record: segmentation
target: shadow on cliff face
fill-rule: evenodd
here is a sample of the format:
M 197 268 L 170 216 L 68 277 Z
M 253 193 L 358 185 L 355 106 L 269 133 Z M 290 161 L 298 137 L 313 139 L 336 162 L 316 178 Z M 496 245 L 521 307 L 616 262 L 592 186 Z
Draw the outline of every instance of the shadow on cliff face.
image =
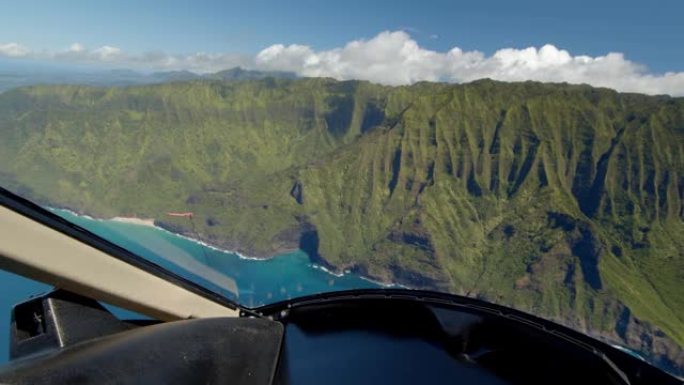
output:
M 615 326 L 615 331 L 621 341 L 618 341 L 621 345 L 627 347 L 639 356 L 644 358 L 651 363 L 677 376 L 684 376 L 684 349 L 676 343 L 667 337 L 665 333 L 654 325 L 644 321 L 637 319 L 627 306 L 620 305 L 622 309 L 620 311 Z
M 348 95 L 342 96 L 331 96 L 326 99 L 327 104 L 330 106 L 330 111 L 325 116 L 326 125 L 331 134 L 336 137 L 341 137 L 348 131 L 353 119 L 354 105 L 354 100 L 352 96 Z
M 326 261 L 319 253 L 319 237 L 315 226 L 309 224 L 305 224 L 299 240 L 298 248 L 307 254 L 311 262 L 324 267 L 330 270 L 335 270 L 335 267 Z
M 584 226 L 580 226 L 579 230 L 582 237 L 572 245 L 572 251 L 580 260 L 580 265 L 585 282 L 594 290 L 598 290 L 602 289 L 602 281 L 598 267 L 599 251 L 599 246 L 597 241 L 590 230 Z
M 547 214 L 548 225 L 552 228 L 561 230 L 569 235 L 572 254 L 579 258 L 580 267 L 584 281 L 594 290 L 601 290 L 603 286 L 598 264 L 599 264 L 600 250 L 601 246 L 599 241 L 595 237 L 587 224 L 581 222 L 569 215 L 562 213 L 549 211 Z M 565 279 L 566 283 L 570 282 L 575 272 L 574 266 L 571 266 Z

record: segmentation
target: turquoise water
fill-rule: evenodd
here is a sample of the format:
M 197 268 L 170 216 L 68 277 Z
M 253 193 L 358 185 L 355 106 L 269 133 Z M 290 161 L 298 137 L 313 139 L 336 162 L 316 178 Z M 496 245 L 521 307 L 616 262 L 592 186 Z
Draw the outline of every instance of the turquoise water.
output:
M 286 299 L 317 293 L 357 288 L 375 288 L 379 285 L 352 274 L 335 276 L 312 264 L 306 254 L 300 251 L 285 254 L 266 260 L 245 259 L 236 254 L 204 246 L 194 241 L 155 227 L 107 220 L 99 220 L 77 215 L 65 210 L 51 210 L 56 214 L 139 255 L 144 258 L 209 289 L 220 293 L 249 307 L 253 307 Z M 49 291 L 49 286 L 0 270 L 0 363 L 7 361 L 10 313 L 13 305 L 22 302 L 31 296 Z M 130 316 L 125 311 L 114 309 L 117 316 Z
M 246 306 L 252 307 L 296 297 L 317 293 L 358 288 L 377 288 L 379 285 L 352 274 L 335 276 L 312 264 L 306 254 L 300 251 L 279 255 L 267 260 L 246 259 L 236 254 L 205 246 L 195 241 L 155 227 L 108 220 L 99 220 L 77 215 L 65 210 L 53 210 L 56 214 L 141 256 L 173 272 L 233 299 Z

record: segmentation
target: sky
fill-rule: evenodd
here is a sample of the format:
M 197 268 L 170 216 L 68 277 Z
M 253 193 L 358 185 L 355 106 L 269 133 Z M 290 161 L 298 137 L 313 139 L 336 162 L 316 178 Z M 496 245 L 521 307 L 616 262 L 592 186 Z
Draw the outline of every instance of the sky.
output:
M 107 68 L 130 68 L 142 70 L 189 70 L 197 72 L 212 72 L 238 65 L 249 68 L 293 71 L 303 76 L 329 76 L 341 79 L 364 79 L 386 84 L 409 84 L 420 80 L 464 82 L 483 77 L 513 81 L 520 80 L 563 81 L 611 87 L 623 91 L 684 95 L 684 0 L 639 1 L 586 0 L 448 1 L 439 0 L 309 1 L 179 1 L 108 0 L 79 1 L 24 0 L 20 2 L 0 1 L 0 58 Z

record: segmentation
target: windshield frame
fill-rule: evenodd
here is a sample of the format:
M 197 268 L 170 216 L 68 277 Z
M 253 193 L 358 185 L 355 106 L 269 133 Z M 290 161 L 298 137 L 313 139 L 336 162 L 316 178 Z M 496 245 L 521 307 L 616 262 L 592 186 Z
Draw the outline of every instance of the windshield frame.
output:
M 226 297 L 202 286 L 132 252 L 102 237 L 55 214 L 35 203 L 16 194 L 0 186 L 0 205 L 19 214 L 24 216 L 96 249 L 103 252 L 112 257 L 198 295 L 233 310 L 239 310 L 240 314 L 255 314 L 253 311 Z

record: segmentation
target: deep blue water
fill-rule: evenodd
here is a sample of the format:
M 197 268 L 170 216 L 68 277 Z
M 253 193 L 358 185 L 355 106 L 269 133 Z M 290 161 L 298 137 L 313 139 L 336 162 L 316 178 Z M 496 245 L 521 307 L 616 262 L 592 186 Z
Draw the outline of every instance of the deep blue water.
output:
M 250 307 L 310 294 L 357 288 L 374 288 L 380 286 L 353 274 L 335 276 L 312 264 L 306 254 L 300 251 L 279 255 L 267 260 L 245 259 L 236 254 L 204 246 L 194 241 L 155 227 L 105 220 L 99 220 L 76 215 L 66 210 L 53 210 L 56 214 L 141 256 L 169 270 Z M 48 291 L 51 287 L 0 270 L 0 362 L 7 361 L 10 310 L 13 305 L 23 301 L 33 295 Z M 118 309 L 115 314 L 120 316 L 126 314 Z

